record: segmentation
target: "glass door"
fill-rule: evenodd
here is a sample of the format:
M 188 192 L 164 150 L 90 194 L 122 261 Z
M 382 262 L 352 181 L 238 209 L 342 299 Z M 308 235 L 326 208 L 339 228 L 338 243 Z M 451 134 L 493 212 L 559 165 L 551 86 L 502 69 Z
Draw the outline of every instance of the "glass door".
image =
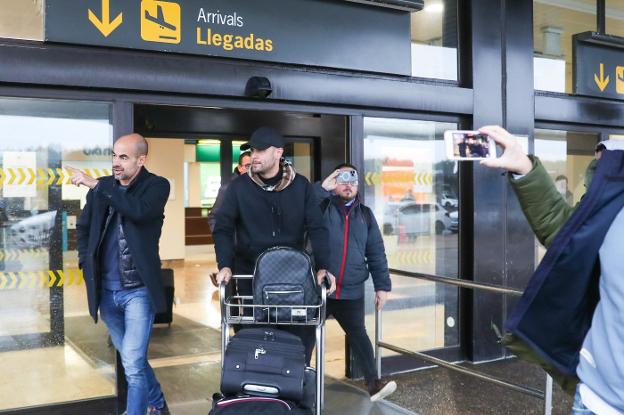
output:
M 102 324 L 95 325 L 88 314 L 84 280 L 78 266 L 75 229 L 76 220 L 85 204 L 86 189 L 70 185 L 67 166 L 84 169 L 92 176 L 110 175 L 112 143 L 111 105 L 107 103 L 0 98 L 0 316 L 0 380 L 0 411 L 11 410 L 113 396 L 116 392 L 115 357 L 113 348 L 108 344 L 106 331 Z
M 363 178 L 360 191 L 364 193 L 366 205 L 373 210 L 383 236 L 389 267 L 404 271 L 457 278 L 459 246 L 458 195 L 458 165 L 446 158 L 443 136 L 444 130 L 457 129 L 456 123 L 398 119 L 364 118 L 364 159 Z M 382 315 L 383 341 L 414 351 L 428 351 L 459 346 L 458 289 L 454 287 L 409 277 L 393 275 L 393 291 Z M 374 339 L 374 306 L 371 300 L 367 306 L 369 335 Z M 371 282 L 367 298 L 373 299 Z M 389 352 L 384 352 L 384 357 L 393 355 Z

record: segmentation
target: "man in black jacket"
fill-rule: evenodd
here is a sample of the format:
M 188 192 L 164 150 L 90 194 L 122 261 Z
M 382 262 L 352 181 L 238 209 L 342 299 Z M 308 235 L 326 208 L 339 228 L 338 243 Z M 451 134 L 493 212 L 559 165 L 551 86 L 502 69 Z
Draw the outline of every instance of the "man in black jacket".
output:
M 331 283 L 330 292 L 335 291 L 335 278 L 327 272 L 328 258 L 328 235 L 312 186 L 306 178 L 296 173 L 293 167 L 282 159 L 284 143 L 283 137 L 274 129 L 267 127 L 261 127 L 252 134 L 247 147 L 251 149 L 252 163 L 250 171 L 230 183 L 222 206 L 217 213 L 216 224 L 213 234 L 219 271 L 217 275 L 217 282 L 228 282 L 233 274 L 253 274 L 255 262 L 259 255 L 267 249 L 276 246 L 286 246 L 303 250 L 305 246 L 305 235 L 307 230 L 312 246 L 317 269 L 317 279 L 320 285 L 327 273 Z M 298 332 L 306 345 L 306 350 L 310 358 L 314 340 L 308 330 Z M 251 295 L 251 286 L 239 287 L 239 295 Z
M 216 223 L 216 214 L 221 207 L 222 206 L 226 191 L 230 183 L 225 183 L 220 186 L 217 197 L 207 217 L 208 223 L 212 233 Z M 241 175 L 246 174 L 251 166 L 251 155 L 249 151 L 242 151 L 239 156 L 237 165 L 234 169 L 230 182 L 232 181 Z
M 147 141 L 139 134 L 130 134 L 119 139 L 113 146 L 113 176 L 94 179 L 79 170 L 70 167 L 72 184 L 90 187 L 86 204 L 77 224 L 77 241 L 80 267 L 83 271 L 91 316 L 97 322 L 98 312 L 109 330 L 113 344 L 120 354 L 128 384 L 127 415 L 170 414 L 161 389 L 147 358 L 147 353 L 152 324 L 156 313 L 164 311 L 166 306 L 160 274 L 159 241 L 164 217 L 164 209 L 170 190 L 169 182 L 165 179 L 148 172 L 144 165 L 148 151 Z
M 388 268 L 383 239 L 372 211 L 359 201 L 358 192 L 359 179 L 357 169 L 351 164 L 346 163 L 339 165 L 322 183 L 317 183 L 315 187 L 323 213 L 323 217 L 329 231 L 329 244 L 331 248 L 329 270 L 337 276 L 337 290 L 327 301 L 327 316 L 334 316 L 345 332 L 349 342 L 364 371 L 366 384 L 371 401 L 376 401 L 393 393 L 396 389 L 396 383 L 381 380 L 377 372 L 372 344 L 366 332 L 364 306 L 365 282 L 372 276 L 375 292 L 375 302 L 377 309 L 381 310 L 392 287 Z

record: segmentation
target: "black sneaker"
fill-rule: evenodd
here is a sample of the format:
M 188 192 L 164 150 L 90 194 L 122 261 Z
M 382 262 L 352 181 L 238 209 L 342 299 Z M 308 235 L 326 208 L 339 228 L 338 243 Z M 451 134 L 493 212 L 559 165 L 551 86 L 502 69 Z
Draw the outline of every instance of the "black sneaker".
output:
M 395 392 L 397 388 L 396 382 L 392 381 L 385 381 L 377 379 L 374 383 L 367 385 L 370 398 L 371 402 L 375 402 L 388 396 Z

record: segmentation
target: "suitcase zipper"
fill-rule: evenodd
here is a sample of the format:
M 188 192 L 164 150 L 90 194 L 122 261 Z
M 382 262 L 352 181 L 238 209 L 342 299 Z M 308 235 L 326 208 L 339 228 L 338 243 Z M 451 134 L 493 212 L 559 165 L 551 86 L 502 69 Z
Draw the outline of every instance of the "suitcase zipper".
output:
M 281 290 L 279 291 L 265 291 L 265 297 L 267 297 L 268 299 L 269 294 L 290 294 L 303 293 L 303 290 Z

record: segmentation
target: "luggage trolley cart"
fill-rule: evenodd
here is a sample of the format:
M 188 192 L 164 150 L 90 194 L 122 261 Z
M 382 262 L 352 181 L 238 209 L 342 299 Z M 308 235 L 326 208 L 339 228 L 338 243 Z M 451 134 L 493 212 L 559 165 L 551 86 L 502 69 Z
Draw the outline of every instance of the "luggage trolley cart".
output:
M 225 283 L 221 283 L 220 288 L 221 324 L 222 341 L 221 354 L 223 364 L 225 351 L 229 342 L 229 332 L 230 326 L 235 324 L 244 325 L 280 326 L 297 325 L 314 326 L 316 342 L 316 390 L 315 415 L 321 415 L 324 403 L 324 358 L 326 303 L 327 288 L 325 283 L 321 287 L 319 305 L 285 305 L 253 304 L 253 296 L 231 295 L 227 293 L 228 289 Z M 252 280 L 254 275 L 233 275 L 229 284 L 234 284 L 240 280 Z M 280 311 L 290 311 L 291 318 L 288 322 L 278 317 Z M 259 320 L 257 310 L 261 310 L 264 318 Z

